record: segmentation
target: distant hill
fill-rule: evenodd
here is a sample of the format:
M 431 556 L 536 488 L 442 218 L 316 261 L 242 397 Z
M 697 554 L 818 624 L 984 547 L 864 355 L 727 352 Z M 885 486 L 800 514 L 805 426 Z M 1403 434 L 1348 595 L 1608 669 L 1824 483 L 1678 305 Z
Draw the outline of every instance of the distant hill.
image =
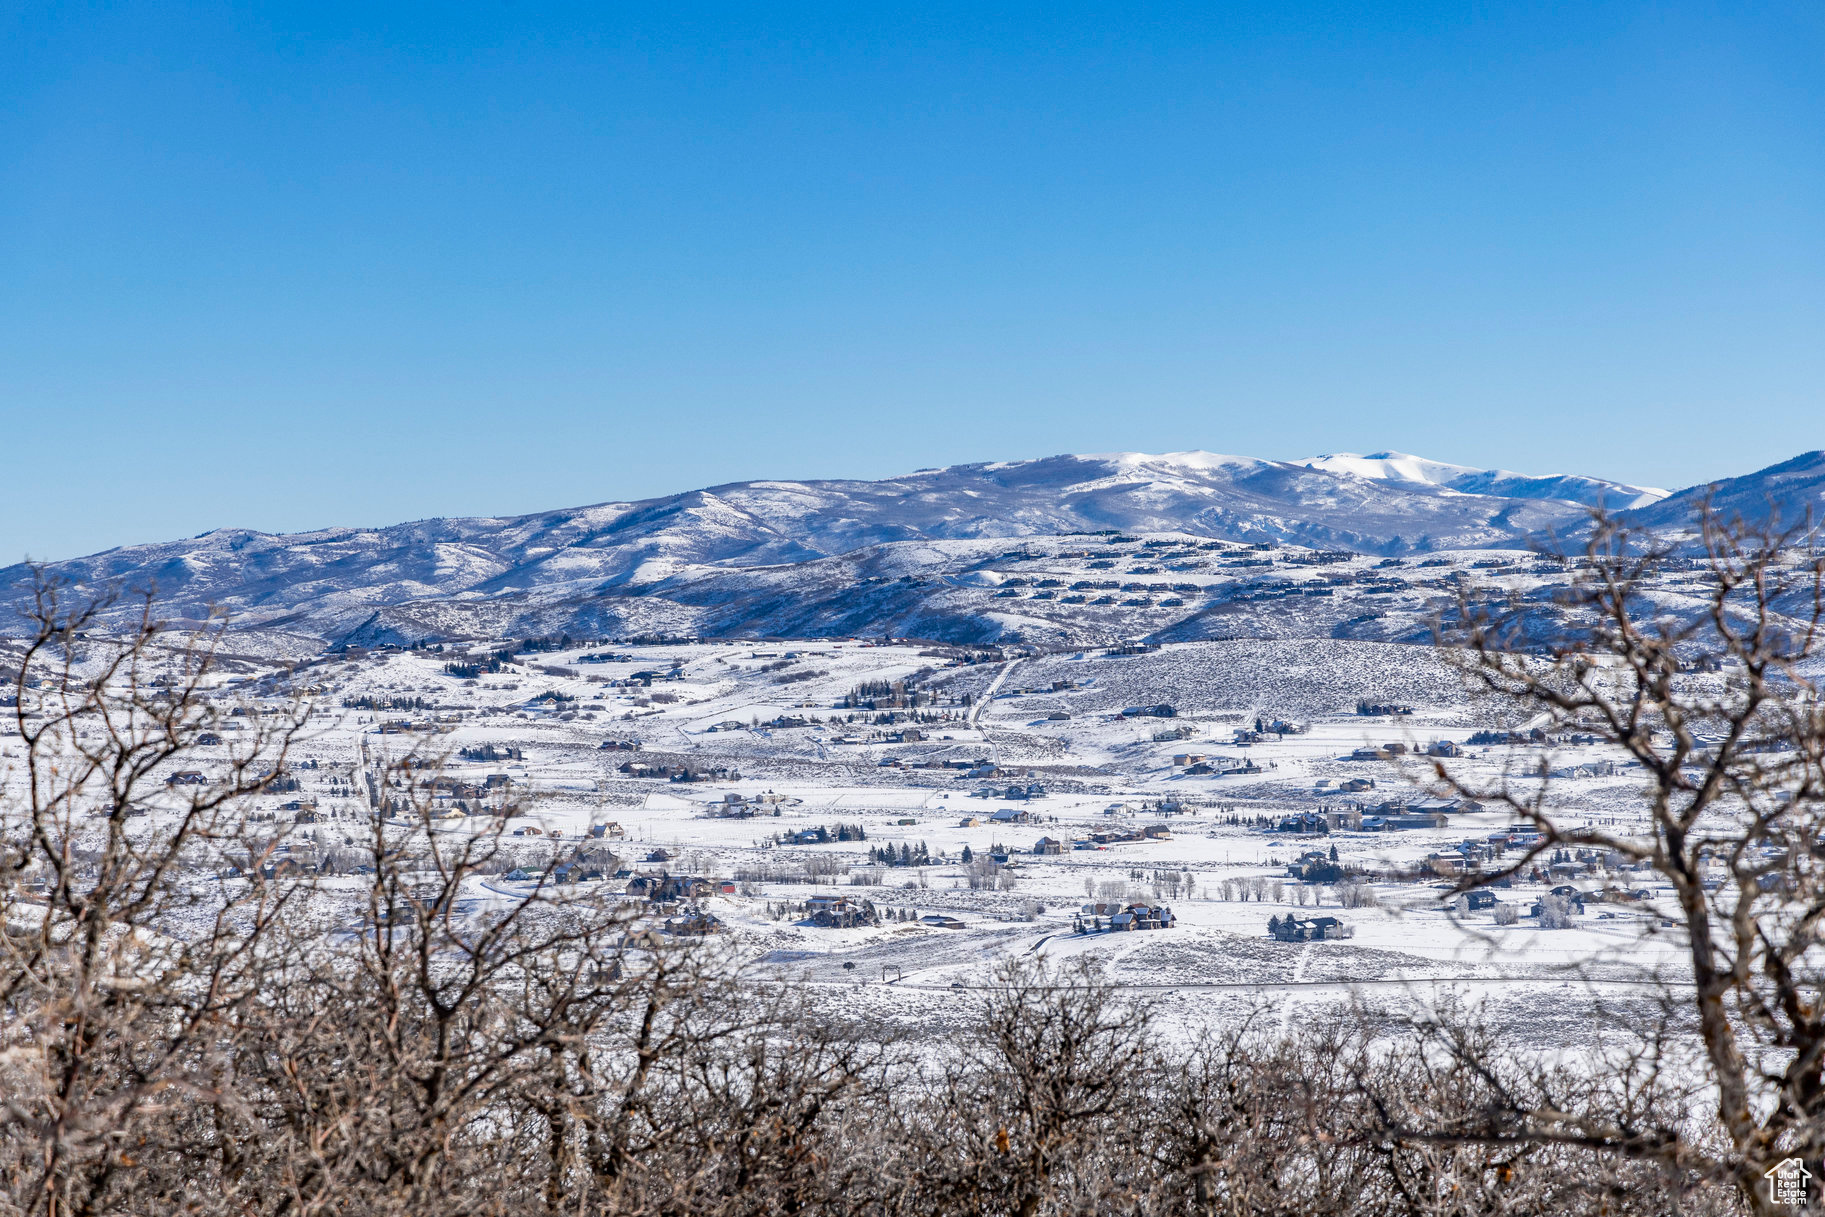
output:
M 607 503 L 506 518 L 433 519 L 381 528 L 335 528 L 283 536 L 225 527 L 188 540 L 128 547 L 50 565 L 51 574 L 86 588 L 156 586 L 165 612 L 184 619 L 225 608 L 241 626 L 290 637 L 304 649 L 365 633 L 503 633 L 554 623 L 604 635 L 646 629 L 687 632 L 864 633 L 891 629 L 927 637 L 994 638 L 1008 629 L 961 592 L 957 573 L 997 553 L 996 541 L 1104 532 L 1170 534 L 1250 544 L 1273 543 L 1392 557 L 1446 550 L 1522 548 L 1534 537 L 1576 534 L 1598 502 L 1660 524 L 1687 520 L 1699 490 L 1666 492 L 1588 477 L 1526 475 L 1443 464 L 1400 453 L 1334 454 L 1291 463 L 1187 451 L 1161 455 L 1122 453 L 959 465 L 878 481 L 751 481 L 636 502 Z M 1771 493 L 1792 510 L 1819 501 L 1824 454 L 1816 453 L 1717 486 L 1718 501 L 1752 506 Z M 0 594 L 17 603 L 29 588 L 31 571 L 17 565 L 0 572 Z
M 1757 521 L 1776 518 L 1786 527 L 1825 520 L 1825 450 L 1814 450 L 1747 475 L 1688 488 L 1630 514 L 1631 521 L 1656 529 L 1676 529 L 1689 525 L 1697 512 L 1707 500 L 1716 513 Z

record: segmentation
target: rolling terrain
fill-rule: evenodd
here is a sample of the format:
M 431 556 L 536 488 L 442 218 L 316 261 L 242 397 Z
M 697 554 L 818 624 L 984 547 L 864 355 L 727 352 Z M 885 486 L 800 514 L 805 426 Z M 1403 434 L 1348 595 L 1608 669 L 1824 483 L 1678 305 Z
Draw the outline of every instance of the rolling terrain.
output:
M 809 637 L 888 634 L 958 642 L 1018 641 L 1065 644 L 1122 638 L 1341 637 L 1417 639 L 1448 592 L 1446 565 L 1516 571 L 1526 549 L 1576 536 L 1598 504 L 1663 528 L 1684 524 L 1704 498 L 1749 514 L 1774 506 L 1790 521 L 1817 507 L 1825 484 L 1825 453 L 1811 453 L 1746 477 L 1674 493 L 1576 475 L 1539 477 L 1451 465 L 1393 452 L 1281 462 L 1190 451 L 1163 455 L 1124 453 L 961 465 L 878 481 L 752 481 L 655 498 L 513 516 L 426 520 L 380 528 L 335 528 L 285 535 L 224 527 L 184 541 L 132 546 L 47 565 L 43 573 L 80 591 L 155 589 L 164 614 L 183 620 L 227 613 L 254 651 L 304 653 L 339 643 L 569 633 L 579 636 Z M 0 594 L 16 605 L 29 598 L 35 567 L 0 570 Z

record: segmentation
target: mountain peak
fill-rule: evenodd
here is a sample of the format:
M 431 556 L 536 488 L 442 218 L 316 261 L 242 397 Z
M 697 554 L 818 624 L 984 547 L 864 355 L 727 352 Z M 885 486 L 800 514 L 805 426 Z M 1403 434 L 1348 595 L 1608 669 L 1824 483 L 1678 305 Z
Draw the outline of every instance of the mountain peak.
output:
M 1447 486 L 1455 479 L 1488 472 L 1477 468 L 1434 461 L 1414 455 L 1390 450 L 1364 455 L 1348 453 L 1327 454 L 1294 462 L 1303 466 L 1380 481 L 1398 481 Z
M 1077 455 L 1077 460 L 1109 463 L 1125 469 L 1153 466 L 1170 466 L 1198 470 L 1210 470 L 1254 467 L 1264 463 L 1259 458 L 1213 453 L 1201 449 L 1156 454 L 1137 452 L 1123 452 Z
M 1641 508 L 1668 497 L 1668 491 L 1578 475 L 1528 475 L 1500 469 L 1485 469 L 1435 461 L 1402 452 L 1389 450 L 1365 455 L 1349 453 L 1328 454 L 1293 463 L 1306 467 L 1377 482 L 1403 483 L 1431 487 L 1447 492 L 1542 500 L 1559 500 L 1587 507 L 1604 506 L 1613 509 Z

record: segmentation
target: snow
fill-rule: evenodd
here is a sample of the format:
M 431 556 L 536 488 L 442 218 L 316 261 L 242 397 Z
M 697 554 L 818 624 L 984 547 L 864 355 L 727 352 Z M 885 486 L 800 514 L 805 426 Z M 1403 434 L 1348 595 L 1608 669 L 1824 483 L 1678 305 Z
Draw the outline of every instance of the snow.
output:
M 538 836 L 507 838 L 515 863 L 539 868 L 579 842 L 592 823 L 616 820 L 628 834 L 611 847 L 635 871 L 653 848 L 674 852 L 669 870 L 748 882 L 746 892 L 702 901 L 728 928 L 720 942 L 738 958 L 853 991 L 857 1010 L 915 1035 L 943 1035 L 959 1016 L 951 985 L 980 986 L 997 960 L 1024 954 L 1095 957 L 1116 983 L 1159 999 L 1169 1022 L 1189 1029 L 1248 1003 L 1431 1002 L 1447 991 L 1487 1001 L 1524 1034 L 1562 1034 L 1568 979 L 1611 1001 L 1634 999 L 1652 971 L 1679 971 L 1678 939 L 1658 929 L 1665 900 L 1591 907 L 1571 930 L 1495 926 L 1489 914 L 1446 912 L 1430 883 L 1375 879 L 1379 908 L 1340 908 L 1334 888 L 1299 888 L 1284 868 L 1305 849 L 1336 847 L 1341 861 L 1382 874 L 1507 825 L 1495 811 L 1458 815 L 1444 828 L 1297 838 L 1232 821 L 1419 794 L 1427 771 L 1412 761 L 1349 761 L 1360 745 L 1461 740 L 1499 714 L 1473 699 L 1428 649 L 1382 642 L 1240 640 L 1166 645 L 1151 653 L 1112 657 L 1094 649 L 963 666 L 914 646 L 827 641 L 614 647 L 616 663 L 579 663 L 583 649 L 525 655 L 508 670 L 468 682 L 442 671 L 451 652 L 388 652 L 307 662 L 288 679 L 317 689 L 321 720 L 293 763 L 328 820 L 291 829 L 293 842 L 350 835 L 370 816 L 358 774 L 361 750 L 398 757 L 414 747 L 439 757 L 451 776 L 511 773 Z M 901 680 L 928 669 L 930 688 L 974 699 L 948 705 L 921 742 L 900 743 L 838 701 L 861 682 Z M 1180 919 L 1169 931 L 1075 935 L 1071 924 L 1088 882 L 1161 899 Z M 887 909 L 956 916 L 965 926 L 954 931 L 895 921 L 851 930 L 824 930 L 767 912 L 816 894 L 842 894 Z M 1554 787 L 1563 814 L 1627 827 L 1641 822 L 1631 777 L 1565 779 Z M 1591 750 L 1488 750 L 1460 761 L 1466 774 L 1487 778 L 1597 758 Z M 1347 940 L 1288 945 L 1265 936 L 1269 916 L 1338 915 L 1355 931 Z M 1041 835 L 1068 841 L 1098 830 L 1163 823 L 1172 835 L 1049 856 L 1029 852 Z M 740 779 L 685 784 L 619 774 L 625 760 L 739 768 Z M 964 847 L 980 858 L 999 845 L 1015 851 L 1011 890 L 970 889 L 959 858 Z M 253 667 L 260 679 L 221 685 L 218 704 L 269 705 L 288 683 L 279 666 Z M 1308 722 L 1309 731 L 1238 748 L 1229 738 L 1258 713 Z M 1256 775 L 1189 776 L 1176 753 L 1245 756 L 1262 770 Z M 780 832 L 862 823 L 868 840 L 799 846 L 773 843 Z M 866 850 L 903 844 L 932 851 L 932 866 L 870 871 Z M 954 769 L 881 766 L 991 757 L 1003 772 L 990 783 Z M 421 697 L 435 709 L 394 714 L 343 707 L 354 698 Z M 754 819 L 720 819 L 711 812 L 728 794 L 775 799 Z M 1355 700 L 1367 696 L 1412 702 L 1415 714 L 1393 720 L 1356 715 Z M 401 716 L 441 722 L 440 735 L 377 735 L 377 720 Z M 488 744 L 521 749 L 517 763 L 461 761 L 456 750 Z M 1180 709 L 1175 720 L 1121 719 L 1123 705 L 1166 700 Z M 1024 801 L 975 797 L 977 789 L 1040 782 L 1046 793 Z M 324 879 L 320 896 L 358 919 L 353 883 Z M 811 720 L 805 728 L 707 730 L 785 713 Z M 682 678 L 646 688 L 612 683 L 678 662 Z M 1499 897 L 1523 910 L 1546 886 L 1522 881 Z M 985 821 L 1003 806 L 1030 811 L 1038 823 L 996 826 Z M 815 860 L 834 872 L 810 885 L 785 878 Z M 1226 883 L 1261 882 L 1260 899 L 1226 899 Z M 1191 888 L 1155 895 L 1159 875 L 1191 875 Z M 487 818 L 440 822 L 439 833 L 480 832 Z M 573 698 L 563 714 L 530 707 L 549 692 Z M 491 878 L 489 901 L 533 890 Z M 1344 797 L 1339 782 L 1372 777 L 1375 790 Z M 640 740 L 639 753 L 601 751 L 603 739 Z M 1163 817 L 1152 805 L 1178 800 L 1189 814 Z M 1190 728 L 1188 739 L 1155 740 L 1169 726 Z M 874 873 L 878 886 L 847 882 Z
M 1453 480 L 1467 475 L 1486 472 L 1472 467 L 1439 462 L 1395 451 L 1385 451 L 1364 456 L 1348 453 L 1326 455 L 1293 462 L 1303 466 L 1371 480 L 1410 482 L 1436 486 L 1449 486 Z M 1498 476 L 1511 477 L 1516 475 L 1502 473 Z
M 159 584 L 174 615 L 199 618 L 217 606 L 251 627 L 266 623 L 333 644 L 362 629 L 372 638 L 411 638 L 411 630 L 484 636 L 519 630 L 618 632 L 618 628 L 805 633 L 815 628 L 805 614 L 702 612 L 751 596 L 770 583 L 838 594 L 875 565 L 930 578 L 947 573 L 946 544 L 977 539 L 985 556 L 996 542 L 1032 538 L 1065 542 L 1101 532 L 1277 543 L 1379 555 L 1527 545 L 1530 536 L 1573 533 L 1586 522 L 1586 505 L 1647 503 L 1662 493 L 1579 476 L 1538 478 L 1474 470 L 1393 452 L 1322 457 L 1296 464 L 1190 450 L 1160 454 L 1118 453 L 956 466 L 881 481 L 741 482 L 637 503 L 608 503 L 517 517 L 424 520 L 385 528 L 344 528 L 281 536 L 225 527 L 186 541 L 130 547 L 52 565 L 48 573 L 82 586 Z M 1030 615 L 930 591 L 873 612 L 829 614 L 835 632 L 893 631 L 896 620 L 960 642 L 1028 632 L 1085 636 L 1100 625 L 1096 613 L 1063 613 L 1067 624 L 1035 626 Z M 17 565 L 0 572 L 0 594 L 16 603 L 28 598 L 34 571 Z M 1192 605 L 1156 628 L 1197 613 Z

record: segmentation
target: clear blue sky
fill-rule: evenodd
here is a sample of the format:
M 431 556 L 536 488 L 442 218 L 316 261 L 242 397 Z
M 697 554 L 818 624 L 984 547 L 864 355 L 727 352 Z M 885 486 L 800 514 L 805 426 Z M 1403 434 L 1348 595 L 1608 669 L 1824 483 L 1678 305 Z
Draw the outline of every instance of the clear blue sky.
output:
M 879 476 L 930 465 L 1076 451 L 1206 449 L 1280 458 L 1394 447 L 1456 462 L 1677 485 L 1745 471 L 1825 442 L 1825 10 L 1817 4 L 1517 4 L 883 5 L 185 4 L 11 5 L 0 16 L 0 403 L 10 503 L 0 520 L 0 561 L 62 556 L 233 525 L 276 530 L 539 510 L 757 477 Z

